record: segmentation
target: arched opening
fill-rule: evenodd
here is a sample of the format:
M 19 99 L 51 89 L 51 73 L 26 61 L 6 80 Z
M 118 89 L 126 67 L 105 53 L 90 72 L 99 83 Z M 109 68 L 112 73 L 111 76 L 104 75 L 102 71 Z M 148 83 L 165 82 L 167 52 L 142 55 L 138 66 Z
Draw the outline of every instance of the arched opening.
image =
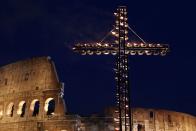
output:
M 3 110 L 0 110 L 0 118 L 4 117 L 3 116 Z
M 29 78 L 29 73 L 26 73 L 25 75 L 25 79 L 23 80 L 27 81 Z
M 137 129 L 137 131 L 144 131 L 144 126 L 140 124 L 138 124 Z
M 3 105 L 0 105 L 0 120 L 3 116 Z
M 52 98 L 48 98 L 45 102 L 44 110 L 45 110 L 47 115 L 53 115 L 55 110 L 55 100 Z
M 25 113 L 26 106 L 26 102 L 24 101 L 20 101 L 22 102 L 19 102 L 17 113 L 19 115 L 21 116 L 19 117 L 24 117 Z
M 38 99 L 35 99 L 31 102 L 30 109 L 32 112 L 32 116 L 34 117 L 38 115 L 39 113 L 40 103 Z
M 12 117 L 13 116 L 14 108 L 14 103 L 13 102 L 9 103 L 9 104 L 7 108 L 7 113 L 6 111 L 7 116 Z
M 154 112 L 152 111 L 150 111 L 149 115 L 151 119 L 154 118 Z

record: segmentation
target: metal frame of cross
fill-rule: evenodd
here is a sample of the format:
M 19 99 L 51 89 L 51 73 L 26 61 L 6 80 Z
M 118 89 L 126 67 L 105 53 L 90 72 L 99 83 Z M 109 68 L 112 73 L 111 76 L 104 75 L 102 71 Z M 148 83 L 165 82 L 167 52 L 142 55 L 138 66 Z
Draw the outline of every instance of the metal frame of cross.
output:
M 115 78 L 117 82 L 117 91 L 116 95 L 117 99 L 117 110 L 115 111 L 117 115 L 114 119 L 115 123 L 115 131 L 131 131 L 132 129 L 131 104 L 130 106 L 130 92 L 128 74 L 128 56 L 131 55 L 131 56 L 136 55 L 158 55 L 165 56 L 169 49 L 169 46 L 165 44 L 155 44 L 147 43 L 142 39 L 138 36 L 141 40 L 143 42 L 128 42 L 128 29 L 131 29 L 128 24 L 127 19 L 128 21 L 127 14 L 127 8 L 124 6 L 119 6 L 116 13 L 114 13 L 116 19 L 115 23 L 114 28 L 110 33 L 115 37 L 114 43 L 109 43 L 111 42 L 105 43 L 101 42 L 95 43 L 82 43 L 76 44 L 73 48 L 74 51 L 79 53 L 83 55 L 100 55 L 102 54 L 107 55 L 111 54 L 113 55 L 117 55 L 117 59 L 115 72 L 116 74 Z M 134 31 L 133 33 L 137 35 Z

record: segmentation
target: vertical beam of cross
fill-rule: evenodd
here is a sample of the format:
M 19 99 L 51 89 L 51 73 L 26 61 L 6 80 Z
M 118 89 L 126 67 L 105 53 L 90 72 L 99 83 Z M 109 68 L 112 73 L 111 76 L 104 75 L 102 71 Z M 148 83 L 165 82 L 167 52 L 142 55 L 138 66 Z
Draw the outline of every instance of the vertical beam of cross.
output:
M 115 13 L 116 19 L 115 29 L 114 29 L 113 33 L 115 34 L 116 38 L 116 44 L 118 44 L 118 52 L 117 61 L 116 66 L 117 64 L 116 71 L 117 88 L 117 92 L 116 96 L 117 98 L 117 102 L 118 110 L 115 112 L 117 113 L 116 124 L 115 130 L 118 131 L 130 131 L 131 122 L 130 103 L 128 77 L 128 56 L 126 53 L 126 44 L 128 39 L 127 32 L 128 34 L 127 12 L 126 7 L 122 6 L 121 6 L 117 9 L 117 13 Z

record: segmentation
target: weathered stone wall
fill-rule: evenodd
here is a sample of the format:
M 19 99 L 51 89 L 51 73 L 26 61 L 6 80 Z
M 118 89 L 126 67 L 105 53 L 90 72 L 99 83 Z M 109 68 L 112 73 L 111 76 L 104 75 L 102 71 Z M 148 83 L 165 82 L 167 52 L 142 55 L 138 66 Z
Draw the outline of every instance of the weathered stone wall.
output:
M 54 117 L 42 119 L 41 121 L 39 120 L 31 119 L 33 120 L 22 120 L 17 122 L 13 122 L 1 123 L 0 126 L 0 131 L 78 131 L 80 124 L 80 117 L 76 116 L 70 116 L 72 117 L 67 116 L 65 117 Z
M 18 93 L 22 93 L 26 91 L 37 91 L 49 89 L 58 89 L 59 87 L 59 83 L 58 78 L 56 74 L 55 68 L 53 65 L 53 63 L 49 58 L 45 57 L 41 57 L 39 58 L 35 58 L 27 60 L 21 61 L 11 64 L 5 66 L 0 68 L 0 90 L 1 88 L 0 96 L 2 96 L 8 94 Z
M 135 131 L 137 131 L 139 127 L 143 128 L 148 131 L 195 131 L 196 129 L 196 117 L 183 113 L 176 112 L 170 111 L 162 110 L 146 109 L 138 108 L 133 110 L 133 119 L 134 127 Z
M 59 120 L 55 118 L 64 117 L 66 110 L 64 106 L 64 102 L 60 95 L 62 88 L 62 84 L 59 82 L 55 67 L 52 61 L 49 57 L 38 57 L 40 58 L 35 58 L 18 62 L 4 66 L 0 68 L 0 130 L 2 131 L 5 129 L 6 131 L 32 130 L 37 129 L 37 126 L 33 126 L 38 123 L 42 123 L 43 127 L 47 127 L 48 123 L 54 123 Z M 56 128 L 58 124 L 54 124 Z M 68 126 L 63 124 L 61 125 Z
M 171 111 L 154 109 L 136 108 L 135 107 L 132 111 L 133 123 L 133 131 L 196 131 L 196 117 L 188 114 Z M 106 110 L 106 115 L 114 117 L 115 115 L 114 110 L 113 108 Z

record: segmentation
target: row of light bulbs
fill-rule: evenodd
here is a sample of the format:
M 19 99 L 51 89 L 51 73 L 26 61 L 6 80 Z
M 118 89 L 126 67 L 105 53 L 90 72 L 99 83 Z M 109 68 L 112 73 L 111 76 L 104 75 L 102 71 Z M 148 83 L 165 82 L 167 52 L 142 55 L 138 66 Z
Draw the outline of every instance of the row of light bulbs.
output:
M 116 17 L 116 19 L 114 27 L 115 27 L 113 31 L 111 33 L 114 37 L 115 35 L 116 40 L 114 42 L 117 44 L 119 44 L 119 37 L 121 42 L 122 40 L 123 44 L 125 40 L 125 42 L 128 41 L 128 23 L 127 21 L 128 19 L 126 15 L 127 15 L 126 8 L 121 8 L 123 9 L 118 9 L 117 12 L 119 13 L 114 13 L 114 14 Z
M 160 51 L 148 50 L 132 50 L 130 51 L 128 50 L 124 53 L 127 55 L 159 55 L 163 56 L 166 55 L 167 50 L 164 50 L 164 49 Z M 86 50 L 88 51 L 84 50 L 80 50 L 82 51 L 77 51 L 83 55 L 103 55 L 101 54 L 106 55 L 111 55 L 109 54 L 113 55 L 117 55 L 118 51 L 113 51 L 107 50 L 109 51 L 105 50 L 107 51 L 96 51 Z
M 100 48 L 114 47 L 116 46 L 115 44 L 105 43 L 90 43 L 80 44 L 81 43 L 77 44 L 76 45 L 73 49 L 76 49 L 77 47 L 81 48 L 79 47 L 83 48 L 82 47 L 86 48 L 90 47 L 91 48 L 95 47 Z M 146 47 L 150 48 L 157 47 L 163 47 L 168 48 L 168 46 L 164 44 L 156 44 L 146 43 L 148 44 L 143 43 L 129 42 L 127 42 L 126 45 L 126 47 Z

